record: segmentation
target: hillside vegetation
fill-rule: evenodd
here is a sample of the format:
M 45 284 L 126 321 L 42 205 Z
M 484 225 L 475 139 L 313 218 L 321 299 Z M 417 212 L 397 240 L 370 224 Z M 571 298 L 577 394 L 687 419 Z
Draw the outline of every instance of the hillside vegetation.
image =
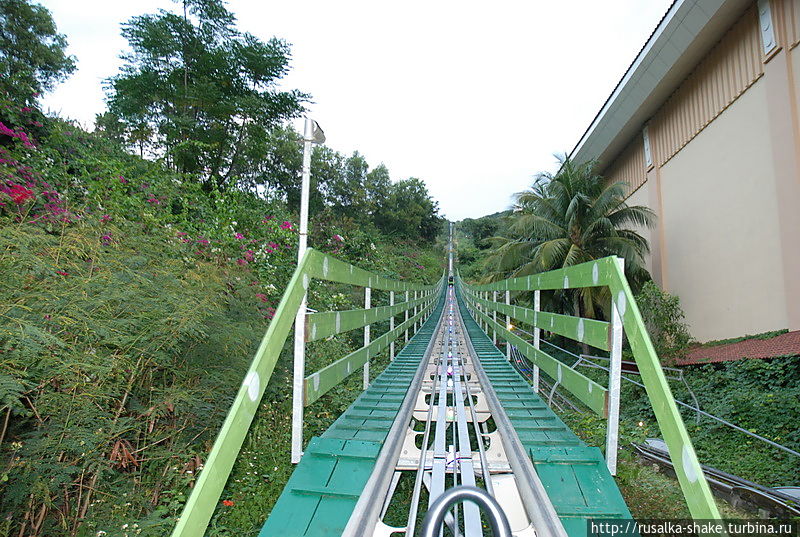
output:
M 301 144 L 286 119 L 300 116 L 307 94 L 276 92 L 274 85 L 288 69 L 288 45 L 274 39 L 266 44 L 236 30 L 234 18 L 219 0 L 186 0 L 183 17 L 165 12 L 134 18 L 123 31 L 135 51 L 111 87 L 110 109 L 91 133 L 64 119 L 46 116 L 39 110 L 38 96 L 73 71 L 74 61 L 63 53 L 64 44 L 46 10 L 24 0 L 1 0 L 0 34 L 16 36 L 0 43 L 0 263 L 0 536 L 169 535 L 296 263 Z M 348 157 L 320 145 L 313 153 L 310 245 L 388 277 L 431 282 L 441 277 L 442 255 L 434 242 L 442 227 L 437 207 L 420 179 L 392 181 L 385 165 L 371 167 L 358 152 Z M 239 499 L 246 491 L 260 505 L 247 520 L 228 517 L 234 511 L 221 506 L 212 534 L 236 534 L 268 511 L 289 475 L 287 410 L 290 364 L 284 356 L 279 362 L 246 447 L 270 473 L 247 482 L 245 468 L 237 466 L 231 485 Z M 364 298 L 349 287 L 312 287 L 308 305 L 320 310 L 357 307 Z M 352 384 L 345 383 L 308 413 L 308 434 L 316 433 L 356 393 Z M 310 367 L 320 367 L 354 347 L 355 335 L 309 346 Z M 233 89 L 216 73 L 238 68 L 248 79 Z M 149 31 L 174 37 L 169 47 L 156 50 Z M 164 91 L 140 94 L 139 75 Z M 253 53 L 261 53 L 267 64 L 252 63 Z M 376 292 L 375 304 L 387 299 Z

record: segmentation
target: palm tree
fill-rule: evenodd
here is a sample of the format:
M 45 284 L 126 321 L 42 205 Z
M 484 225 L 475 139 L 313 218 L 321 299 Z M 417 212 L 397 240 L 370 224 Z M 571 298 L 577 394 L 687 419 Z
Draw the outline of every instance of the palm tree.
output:
M 596 171 L 596 161 L 578 164 L 563 156 L 559 171 L 554 174 L 544 173 L 538 174 L 531 188 L 516 195 L 516 204 L 502 236 L 492 238 L 493 247 L 484 264 L 488 274 L 483 281 L 490 282 L 509 277 L 522 276 L 567 267 L 615 254 L 625 259 L 626 273 L 633 282 L 642 282 L 650 278 L 644 266 L 644 257 L 649 251 L 648 242 L 633 227 L 654 227 L 655 215 L 651 209 L 643 206 L 629 206 L 625 201 L 625 183 L 619 182 L 609 184 Z M 550 297 L 552 311 L 573 311 L 575 315 L 596 317 L 598 308 L 603 311 L 608 301 L 607 295 L 596 288 L 587 288 L 569 292 L 555 292 Z

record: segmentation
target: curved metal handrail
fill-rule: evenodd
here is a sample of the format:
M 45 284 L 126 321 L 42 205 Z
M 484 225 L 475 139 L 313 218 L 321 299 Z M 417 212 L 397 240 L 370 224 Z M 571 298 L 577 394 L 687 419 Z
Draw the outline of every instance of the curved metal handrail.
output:
M 476 487 L 462 485 L 448 489 L 436 499 L 429 509 L 423 521 L 421 529 L 421 537 L 436 537 L 439 533 L 445 516 L 451 505 L 457 502 L 470 501 L 474 502 L 486 513 L 494 537 L 512 537 L 512 533 L 506 516 L 498 502 L 484 490 Z

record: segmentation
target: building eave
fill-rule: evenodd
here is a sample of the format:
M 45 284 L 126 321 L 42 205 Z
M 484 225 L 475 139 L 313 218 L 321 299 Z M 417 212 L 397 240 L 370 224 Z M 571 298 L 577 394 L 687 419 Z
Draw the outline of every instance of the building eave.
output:
M 601 169 L 610 164 L 616 156 L 642 128 L 711 48 L 751 3 L 753 0 L 675 0 L 599 111 L 570 154 L 570 158 L 579 163 L 595 159 L 599 161 Z

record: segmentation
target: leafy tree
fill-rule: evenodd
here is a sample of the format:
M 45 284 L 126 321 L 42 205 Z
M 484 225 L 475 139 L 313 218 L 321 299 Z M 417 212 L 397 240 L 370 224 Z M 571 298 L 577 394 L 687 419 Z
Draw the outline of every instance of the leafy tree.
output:
M 329 199 L 334 210 L 337 214 L 362 219 L 367 212 L 367 205 L 366 184 L 368 169 L 368 163 L 364 157 L 356 151 L 345 160 L 340 180 L 329 185 Z
M 275 85 L 289 70 L 290 49 L 288 44 L 275 37 L 264 43 L 251 34 L 238 31 L 235 26 L 235 16 L 225 8 L 224 0 L 182 0 L 183 15 L 161 10 L 157 13 L 134 17 L 123 26 L 122 34 L 129 42 L 131 52 L 122 56 L 125 62 L 120 74 L 107 80 L 109 112 L 124 126 L 125 139 L 130 144 L 163 156 L 177 171 L 201 174 L 206 190 L 229 186 L 237 175 L 251 169 L 265 157 L 268 146 L 262 142 L 268 132 L 284 120 L 299 116 L 309 96 L 296 90 L 280 91 Z
M 59 33 L 49 11 L 40 5 L 32 4 L 25 0 L 0 0 L 0 89 L 14 101 L 20 103 L 30 102 L 37 94 L 51 89 L 75 70 L 74 58 L 66 55 L 64 51 L 67 45 L 65 37 Z
M 333 204 L 332 195 L 333 185 L 339 185 L 344 179 L 344 168 L 345 156 L 325 146 L 315 146 L 312 153 L 311 164 L 311 189 L 309 209 L 310 214 L 316 214 L 326 207 Z
M 502 235 L 493 239 L 494 247 L 486 262 L 490 273 L 487 279 L 493 280 L 536 273 L 570 266 L 612 255 L 624 257 L 626 266 L 626 273 L 636 282 L 644 281 L 648 277 L 643 258 L 649 251 L 648 242 L 632 227 L 639 226 L 653 227 L 655 215 L 649 208 L 641 206 L 628 206 L 625 200 L 625 184 L 620 182 L 610 184 L 597 174 L 595 162 L 577 164 L 565 158 L 557 174 L 542 173 L 538 175 L 531 189 L 518 193 L 516 206 Z M 601 307 L 608 299 L 598 288 L 585 288 L 571 292 L 553 292 L 554 308 L 563 311 L 573 310 L 577 315 L 595 316 L 597 306 Z
M 434 240 L 440 229 L 442 220 L 438 215 L 438 203 L 432 199 L 423 181 L 416 178 L 412 178 L 393 183 L 384 203 L 376 209 L 375 224 L 387 233 L 400 235 L 411 238 L 420 238 L 426 240 Z
M 365 190 L 367 209 L 368 214 L 374 218 L 378 212 L 387 202 L 393 187 L 388 169 L 384 164 L 380 164 L 367 173 L 365 180 Z
M 274 128 L 263 136 L 260 140 L 261 149 L 256 151 L 263 157 L 256 161 L 252 169 L 240 175 L 240 185 L 247 188 L 264 187 L 272 189 L 283 195 L 292 211 L 299 212 L 301 188 L 302 154 L 302 148 L 299 143 L 300 135 L 290 126 Z
M 490 244 L 487 239 L 495 236 L 503 225 L 502 219 L 508 216 L 511 212 L 501 212 L 481 217 L 477 219 L 466 218 L 459 224 L 462 230 L 470 236 L 476 247 L 480 249 L 490 248 Z

